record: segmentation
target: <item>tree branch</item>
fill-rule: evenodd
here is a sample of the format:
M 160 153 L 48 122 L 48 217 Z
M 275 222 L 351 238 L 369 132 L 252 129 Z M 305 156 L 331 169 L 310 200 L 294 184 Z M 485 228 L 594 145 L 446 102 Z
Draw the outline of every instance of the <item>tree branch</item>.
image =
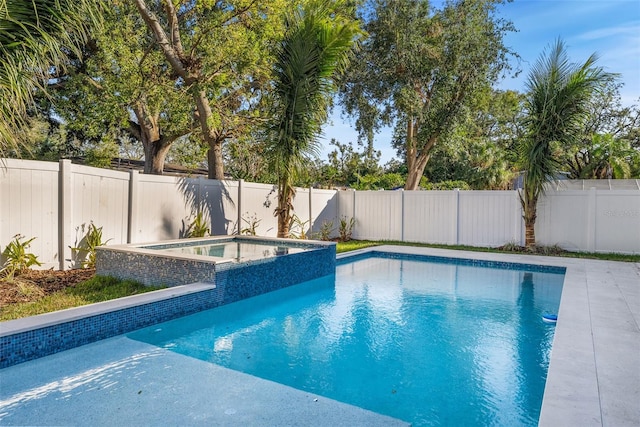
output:
M 137 7 L 143 19 L 149 28 L 153 33 L 167 60 L 178 75 L 184 79 L 187 84 L 190 84 L 194 79 L 189 73 L 185 66 L 179 53 L 174 47 L 160 23 L 156 15 L 147 8 L 144 0 L 134 0 Z

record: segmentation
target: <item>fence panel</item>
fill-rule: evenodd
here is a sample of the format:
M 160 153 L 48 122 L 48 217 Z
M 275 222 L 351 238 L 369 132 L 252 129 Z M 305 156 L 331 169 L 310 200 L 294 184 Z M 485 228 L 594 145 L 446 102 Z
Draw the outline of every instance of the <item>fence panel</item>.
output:
M 640 253 L 640 191 L 605 191 L 597 193 L 595 217 L 595 250 L 599 252 L 611 252 L 620 251 L 632 253 Z
M 406 191 L 404 195 L 405 206 L 404 211 L 404 241 L 444 244 L 456 244 L 457 192 L 453 191 Z
M 138 174 L 132 209 L 133 210 L 131 242 L 136 243 L 151 242 L 178 238 L 183 234 L 197 210 L 192 204 L 197 196 L 197 179 Z
M 536 242 L 542 245 L 557 245 L 568 250 L 586 251 L 589 246 L 588 235 L 590 229 L 589 225 L 588 200 L 589 193 L 585 191 L 571 191 L 553 192 L 549 191 L 539 202 L 537 207 L 536 234 Z
M 242 217 L 241 224 L 242 229 L 247 228 L 254 220 L 259 220 L 256 230 L 257 235 L 262 236 L 275 237 L 277 234 L 277 219 L 273 214 L 277 206 L 277 200 L 276 187 L 272 185 L 255 183 L 243 182 L 242 187 L 241 213 Z
M 313 233 L 319 233 L 324 223 L 332 223 L 334 231 L 329 236 L 335 236 L 337 227 L 339 220 L 338 203 L 338 199 L 337 195 L 340 194 L 335 190 L 326 190 L 312 189 L 311 202 L 312 210 L 311 214 L 312 220 L 311 228 Z
M 354 211 L 355 225 L 353 235 L 353 239 L 374 240 L 402 240 L 402 203 L 403 191 L 357 191 L 354 203 Z
M 70 242 L 74 247 L 78 246 L 85 235 L 91 222 L 97 227 L 102 227 L 103 241 L 110 240 L 110 244 L 122 244 L 127 242 L 129 174 L 125 172 L 107 170 L 79 165 L 71 165 L 71 209 L 71 227 L 74 234 L 74 241 Z
M 37 237 L 32 241 L 29 251 L 39 256 L 39 261 L 43 262 L 42 268 L 59 268 L 59 245 L 58 187 L 59 183 L 58 174 L 59 164 L 52 162 L 28 161 L 24 160 L 4 159 L 0 165 L 0 253 L 16 234 L 20 234 L 28 238 Z M 0 266 L 5 260 L 0 259 Z
M 458 236 L 456 244 L 493 247 L 502 245 L 509 242 L 520 244 L 522 233 L 522 221 L 521 208 L 517 193 L 513 191 L 459 191 Z

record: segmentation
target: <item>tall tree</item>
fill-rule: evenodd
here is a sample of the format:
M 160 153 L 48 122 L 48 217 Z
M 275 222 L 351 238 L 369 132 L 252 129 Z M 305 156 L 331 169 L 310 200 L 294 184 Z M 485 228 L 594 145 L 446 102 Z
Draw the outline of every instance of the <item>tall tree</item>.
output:
M 354 62 L 341 89 L 341 99 L 347 112 L 356 117 L 356 125 L 361 135 L 371 140 L 375 131 L 382 125 L 396 125 L 395 135 L 400 139 L 408 171 L 405 190 L 417 190 L 424 169 L 436 144 L 446 135 L 461 116 L 464 108 L 477 92 L 490 85 L 508 67 L 507 58 L 509 52 L 503 43 L 504 33 L 514 30 L 511 23 L 496 17 L 496 6 L 503 2 L 495 0 L 448 0 L 441 10 L 432 10 L 425 0 L 371 0 L 360 10 L 369 38 L 364 42 L 359 61 Z
M 100 2 L 88 0 L 48 0 L 14 1 L 0 0 L 0 88 L 0 157 L 19 150 L 20 142 L 20 129 L 26 125 L 26 109 L 34 103 L 33 96 L 38 89 L 43 89 L 48 80 L 50 67 L 63 62 L 70 50 L 77 52 L 89 33 L 89 26 L 100 22 Z
M 224 141 L 231 137 L 240 137 L 248 122 L 254 119 L 251 108 L 260 98 L 261 90 L 268 81 L 271 58 L 268 47 L 272 40 L 280 35 L 280 16 L 274 12 L 285 8 L 286 2 L 282 0 L 257 1 L 253 0 L 233 0 L 212 2 L 157 0 L 134 0 L 140 14 L 153 34 L 158 45 L 177 78 L 176 84 L 188 90 L 194 100 L 201 136 L 208 147 L 209 178 L 224 179 L 223 155 L 222 149 Z
M 285 36 L 276 49 L 276 61 L 274 65 L 274 78 L 272 122 L 269 127 L 267 154 L 271 166 L 278 178 L 278 205 L 275 211 L 278 221 L 278 237 L 289 237 L 292 203 L 295 193 L 293 183 L 304 168 L 305 163 L 317 150 L 317 141 L 322 125 L 326 122 L 337 75 L 346 65 L 351 51 L 360 33 L 358 23 L 350 18 L 344 2 L 327 0 L 313 0 L 290 11 L 285 18 Z
M 594 53 L 582 65 L 570 62 L 563 40 L 558 39 L 538 60 L 530 72 L 526 83 L 527 93 L 525 103 L 524 127 L 526 132 L 519 147 L 521 167 L 524 171 L 524 188 L 520 195 L 525 225 L 525 243 L 527 247 L 535 246 L 535 227 L 538 198 L 544 194 L 546 183 L 556 180 L 561 169 L 561 161 L 557 152 L 576 143 L 580 136 L 588 115 L 589 103 L 594 94 L 611 75 L 596 66 L 597 57 Z
M 175 140 L 191 132 L 194 108 L 186 91 L 175 84 L 172 71 L 134 6 L 127 1 L 114 1 L 106 13 L 103 29 L 94 33 L 83 58 L 71 61 L 66 72 L 56 80 L 51 91 L 56 100 L 55 104 L 56 114 L 66 121 L 70 130 L 82 132 L 84 136 L 101 139 L 116 134 L 128 133 L 143 145 L 145 162 L 144 173 L 162 174 L 166 155 Z

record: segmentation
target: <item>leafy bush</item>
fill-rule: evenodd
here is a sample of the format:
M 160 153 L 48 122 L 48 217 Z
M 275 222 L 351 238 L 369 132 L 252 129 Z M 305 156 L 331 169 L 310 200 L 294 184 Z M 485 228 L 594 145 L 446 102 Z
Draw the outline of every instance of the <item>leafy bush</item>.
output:
M 325 220 L 321 225 L 320 230 L 316 235 L 320 240 L 326 241 L 330 240 L 333 229 L 334 228 L 333 221 L 329 221 Z
M 189 238 L 204 237 L 210 233 L 210 229 L 203 215 L 202 211 L 198 211 L 195 217 L 186 229 L 184 233 L 185 237 Z
M 303 222 L 298 216 L 294 214 L 290 220 L 289 229 L 290 237 L 293 238 L 305 240 L 308 238 L 305 231 L 305 227 L 309 222 L 309 220 Z
M 339 235 L 340 241 L 345 242 L 351 240 L 353 231 L 353 228 L 355 224 L 355 220 L 353 217 L 349 219 L 346 217 L 341 217 L 340 222 L 339 231 Z
M 71 248 L 72 250 L 77 252 L 86 253 L 86 257 L 82 264 L 83 268 L 94 268 L 96 261 L 96 247 L 106 245 L 110 239 L 104 242 L 102 241 L 103 237 L 103 227 L 97 227 L 91 222 L 88 227 L 87 233 L 81 241 L 80 246 Z
M 17 271 L 18 274 L 34 265 L 39 266 L 43 264 L 37 260 L 37 256 L 27 251 L 35 237 L 34 237 L 23 242 L 24 236 L 18 234 L 13 237 L 13 239 L 5 248 L 1 254 L 7 259 L 0 270 L 0 274 L 4 274 L 5 278 L 12 278 Z
M 437 183 L 421 183 L 421 187 L 425 190 L 452 190 L 456 189 L 465 190 L 470 190 L 471 188 L 467 182 L 463 181 L 442 181 Z

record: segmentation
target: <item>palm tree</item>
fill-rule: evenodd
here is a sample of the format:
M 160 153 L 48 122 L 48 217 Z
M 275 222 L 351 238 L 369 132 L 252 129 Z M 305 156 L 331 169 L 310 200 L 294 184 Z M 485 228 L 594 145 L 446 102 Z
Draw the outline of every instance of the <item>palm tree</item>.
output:
M 89 26 L 100 21 L 99 9 L 101 2 L 97 0 L 32 0 L 26 1 L 0 0 L 0 88 L 0 158 L 18 149 L 20 142 L 20 130 L 25 124 L 27 107 L 33 103 L 34 92 L 46 85 L 51 67 L 62 64 L 69 53 L 77 54 L 89 31 Z
M 278 237 L 289 237 L 289 229 L 293 199 L 295 195 L 293 184 L 310 156 L 317 152 L 317 141 L 322 125 L 326 122 L 337 75 L 346 65 L 360 33 L 358 23 L 339 12 L 344 8 L 342 1 L 310 1 L 303 7 L 297 7 L 285 16 L 286 34 L 277 49 L 274 67 L 274 94 L 272 119 L 269 129 L 268 147 L 266 151 L 270 166 L 277 175 L 278 205 L 274 213 L 278 220 Z
M 564 43 L 559 38 L 547 54 L 540 57 L 529 74 L 526 85 L 527 91 L 524 122 L 526 133 L 520 145 L 520 161 L 524 172 L 524 187 L 520 195 L 525 225 L 525 246 L 530 247 L 535 246 L 535 224 L 537 213 L 537 203 L 540 195 L 544 194 L 545 185 L 550 181 L 555 181 L 560 171 L 561 164 L 555 153 L 564 146 L 570 146 L 581 133 L 582 125 L 587 116 L 589 102 L 593 94 L 612 76 L 596 66 L 597 57 L 594 53 L 582 64 L 574 64 L 569 61 Z

